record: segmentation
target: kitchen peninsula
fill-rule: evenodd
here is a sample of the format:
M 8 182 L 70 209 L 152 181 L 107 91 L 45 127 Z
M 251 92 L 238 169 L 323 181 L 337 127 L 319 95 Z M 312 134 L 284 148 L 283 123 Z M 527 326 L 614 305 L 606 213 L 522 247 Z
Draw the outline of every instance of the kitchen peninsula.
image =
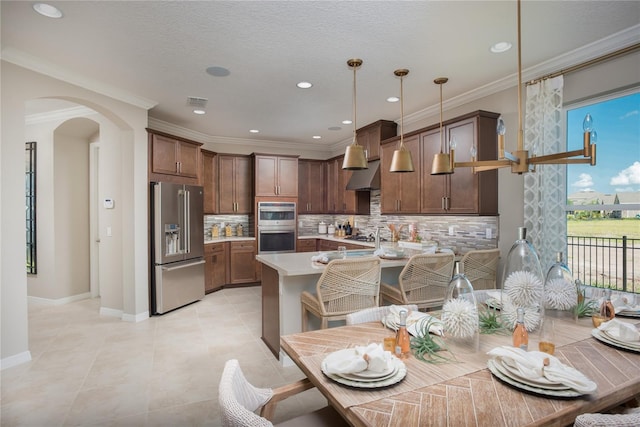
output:
M 321 252 L 301 252 L 299 253 L 286 253 L 259 255 L 255 258 L 262 264 L 262 339 L 276 357 L 285 365 L 292 363 L 280 348 L 280 336 L 301 332 L 301 316 L 300 295 L 304 290 L 315 293 L 316 283 L 325 268 L 324 264 L 313 262 L 312 258 Z M 382 260 L 381 267 L 381 280 L 394 283 L 409 258 L 394 260 Z M 312 328 L 319 329 L 319 323 L 316 319 L 310 318 L 310 324 Z

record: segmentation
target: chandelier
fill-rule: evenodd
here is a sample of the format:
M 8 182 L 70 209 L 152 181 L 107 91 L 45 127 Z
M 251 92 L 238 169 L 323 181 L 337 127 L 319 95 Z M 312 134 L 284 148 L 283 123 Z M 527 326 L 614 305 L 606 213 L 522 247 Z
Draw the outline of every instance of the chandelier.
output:
M 474 172 L 492 170 L 511 166 L 511 172 L 521 174 L 535 170 L 535 164 L 589 164 L 594 167 L 596 163 L 596 134 L 593 128 L 593 120 L 588 113 L 583 122 L 584 137 L 582 149 L 539 156 L 529 154 L 524 148 L 523 140 L 522 97 L 521 93 L 522 81 L 521 48 L 521 1 L 517 0 L 517 52 L 518 68 L 517 72 L 518 82 L 518 123 L 517 150 L 513 152 L 505 152 L 504 136 L 506 132 L 504 122 L 500 116 L 497 123 L 498 155 L 498 160 L 475 160 L 474 146 L 472 150 L 472 161 L 466 162 L 455 162 L 455 153 L 454 146 L 450 147 L 449 153 L 441 153 L 434 156 L 432 171 L 431 175 L 449 174 L 453 173 L 456 167 L 472 167 Z

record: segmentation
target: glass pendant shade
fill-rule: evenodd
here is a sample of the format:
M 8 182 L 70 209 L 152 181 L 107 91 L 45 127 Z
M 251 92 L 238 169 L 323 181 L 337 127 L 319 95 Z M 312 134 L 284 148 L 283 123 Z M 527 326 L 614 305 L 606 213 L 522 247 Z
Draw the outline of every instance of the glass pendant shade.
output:
M 534 248 L 526 239 L 526 228 L 520 227 L 518 231 L 519 236 L 510 249 L 505 261 L 502 279 L 502 313 L 508 325 L 513 328 L 517 320 L 517 308 L 524 308 L 524 321 L 526 329 L 531 332 L 538 329 L 544 317 L 544 277 L 538 256 Z
M 466 276 L 460 272 L 460 263 L 456 263 L 456 271 L 448 286 L 445 294 L 442 312 L 442 320 L 444 327 L 444 339 L 450 350 L 454 353 L 476 353 L 479 349 L 479 320 L 476 297 L 473 291 L 473 286 Z
M 556 256 L 556 262 L 550 267 L 545 278 L 544 292 L 545 298 L 545 317 L 561 318 L 577 320 L 577 313 L 575 310 L 578 300 L 578 292 L 570 270 L 563 260 L 563 252 L 558 252 Z
M 342 169 L 353 170 L 368 169 L 368 162 L 365 156 L 363 147 L 355 143 L 346 148 Z

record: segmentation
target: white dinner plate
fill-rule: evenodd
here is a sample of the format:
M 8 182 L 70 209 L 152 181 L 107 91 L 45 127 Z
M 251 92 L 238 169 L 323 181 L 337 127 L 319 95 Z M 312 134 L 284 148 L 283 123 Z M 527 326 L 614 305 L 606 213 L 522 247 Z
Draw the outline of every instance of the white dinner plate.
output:
M 599 329 L 595 328 L 591 332 L 592 336 L 598 340 L 605 343 L 618 348 L 638 353 L 640 353 L 640 349 L 636 347 L 629 346 L 628 343 L 615 341 L 610 336 L 603 334 Z
M 393 376 L 397 373 L 398 367 L 394 364 L 390 370 L 385 370 L 386 374 L 382 375 L 379 373 L 375 373 L 375 376 L 368 376 L 366 373 L 370 371 L 363 371 L 359 373 L 345 374 L 347 373 L 335 374 L 348 380 L 354 381 L 365 382 L 373 382 L 382 381 L 387 379 Z M 362 374 L 366 374 L 363 376 Z
M 618 315 L 626 317 L 640 317 L 640 310 L 623 310 L 618 313 L 615 314 Z
M 497 359 L 492 359 L 496 368 L 509 377 L 514 380 L 530 386 L 552 390 L 568 390 L 572 388 L 560 383 L 552 382 L 545 378 L 533 379 L 525 378 L 513 368 Z
M 393 385 L 403 380 L 406 375 L 407 371 L 405 364 L 394 356 L 392 360 L 394 364 L 394 372 L 391 376 L 374 381 L 353 380 L 339 375 L 327 373 L 326 366 L 326 359 L 322 362 L 321 367 L 322 371 L 327 377 L 336 382 L 345 385 L 358 388 L 379 388 Z
M 573 389 L 559 390 L 553 390 L 530 385 L 520 382 L 501 372 L 497 367 L 493 359 L 489 359 L 487 365 L 492 374 L 501 380 L 519 389 L 542 395 L 558 397 L 579 397 L 584 395 L 584 394 Z

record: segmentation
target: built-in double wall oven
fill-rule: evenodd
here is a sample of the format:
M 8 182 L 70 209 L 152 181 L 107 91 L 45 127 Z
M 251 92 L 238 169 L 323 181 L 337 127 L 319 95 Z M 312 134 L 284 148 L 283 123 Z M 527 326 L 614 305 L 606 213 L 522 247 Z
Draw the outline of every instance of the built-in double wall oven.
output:
M 296 203 L 292 202 L 258 202 L 257 228 L 258 234 L 258 254 L 296 252 Z

